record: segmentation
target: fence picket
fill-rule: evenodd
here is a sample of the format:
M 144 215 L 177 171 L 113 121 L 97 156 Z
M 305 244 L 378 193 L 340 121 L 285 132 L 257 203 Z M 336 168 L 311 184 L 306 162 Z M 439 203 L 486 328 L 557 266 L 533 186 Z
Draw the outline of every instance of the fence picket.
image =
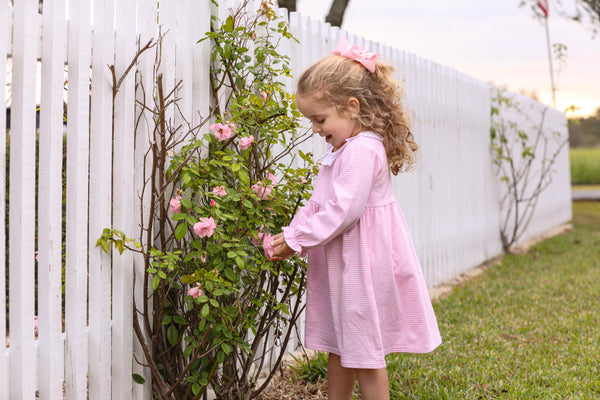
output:
M 5 229 L 0 229 L 0 337 L 0 370 L 5 371 L 9 370 L 8 348 L 6 346 L 6 305 L 7 307 L 6 298 L 7 293 L 6 288 L 6 248 L 2 244 L 6 243 L 6 236 Z M 8 2 L 0 2 L 0 76 L 6 77 L 7 69 L 7 54 L 9 49 L 12 27 L 12 18 L 9 19 L 9 11 Z M 6 163 L 7 143 L 6 130 L 0 128 L 0 204 L 6 205 Z M 0 375 L 0 400 L 7 400 L 9 397 L 9 376 L 7 372 Z M 6 126 L 6 112 L 0 111 L 0 127 Z M 6 104 L 6 90 L 0 90 L 0 104 Z M 0 215 L 0 226 L 6 226 L 6 217 L 4 211 Z
M 63 150 L 63 96 L 64 66 L 66 59 L 66 43 L 67 37 L 64 0 L 51 1 L 47 2 L 43 10 L 43 30 L 42 45 L 41 94 L 39 144 L 39 198 L 44 200 L 38 202 L 38 307 L 39 329 L 39 361 L 38 368 L 40 397 L 46 399 L 63 399 L 64 347 L 62 336 L 62 172 Z
M 134 213 L 134 223 L 136 231 L 140 231 L 138 227 L 143 224 L 149 229 L 148 224 L 151 190 L 146 181 L 151 172 L 152 157 L 145 161 L 154 140 L 154 135 L 152 123 L 153 118 L 138 104 L 136 108 L 136 120 L 135 159 L 134 176 L 136 195 L 142 203 L 143 210 Z M 137 68 L 138 74 L 136 100 L 152 108 L 154 101 L 153 97 L 154 69 L 155 58 L 152 51 L 148 51 L 140 57 Z M 152 0 L 138 1 L 138 20 L 139 42 L 141 46 L 157 38 L 158 28 L 156 23 L 157 13 L 157 2 Z M 133 384 L 133 398 L 137 400 L 152 399 L 151 376 L 149 368 L 143 365 L 144 355 L 139 341 L 134 335 L 133 344 L 133 355 L 135 360 L 133 364 L 133 373 L 139 375 L 145 380 L 146 384 Z M 143 312 L 144 298 L 150 293 L 144 293 L 144 261 L 142 255 L 136 254 L 133 259 L 135 272 L 134 283 L 134 295 L 136 311 Z M 139 324 L 143 326 L 143 319 L 139 313 L 132 318 L 138 318 Z M 141 245 L 148 246 L 147 241 L 144 237 Z M 152 302 L 148 302 L 150 307 Z M 153 313 L 150 308 L 149 313 Z M 146 338 L 146 343 L 150 342 Z
M 124 79 L 115 98 L 114 109 L 114 154 L 113 177 L 113 226 L 131 236 L 137 231 L 134 225 L 133 214 L 138 212 L 134 204 L 135 199 L 134 184 L 134 134 L 135 88 L 135 73 L 133 69 Z M 132 364 L 133 334 L 132 330 L 133 308 L 132 290 L 133 286 L 133 258 L 131 252 L 125 252 L 120 256 L 116 250 L 113 253 L 113 295 L 112 304 L 113 308 L 112 341 L 112 399 L 130 399 L 132 391 Z M 135 56 L 136 28 L 132 21 L 136 21 L 136 0 L 119 1 L 119 10 L 116 14 L 115 65 L 117 80 L 123 75 Z
M 9 306 L 10 359 L 10 399 L 33 399 L 35 394 L 35 378 L 34 315 L 34 256 L 35 218 L 35 157 L 36 140 L 35 117 L 36 55 L 40 27 L 36 24 L 37 3 L 31 0 L 16 2 L 14 10 L 13 81 L 13 92 L 11 106 L 9 216 L 9 291 L 10 295 Z
M 66 243 L 65 300 L 65 321 L 66 343 L 65 361 L 66 365 L 66 399 L 83 399 L 87 397 L 88 345 L 87 336 L 87 301 L 81 301 L 87 298 L 87 253 L 88 247 L 87 232 L 89 135 L 89 90 L 91 51 L 90 0 L 83 0 L 69 3 L 68 62 L 67 160 Z
M 90 122 L 90 192 L 89 207 L 90 211 L 89 222 L 89 354 L 88 367 L 90 372 L 89 379 L 89 399 L 109 399 L 111 394 L 111 299 L 106 294 L 111 292 L 111 256 L 95 245 L 103 229 L 111 226 L 112 142 L 112 78 L 108 66 L 114 64 L 114 19 L 109 17 L 115 13 L 115 0 L 94 1 L 94 29 L 92 35 L 93 56 L 91 61 L 92 71 Z

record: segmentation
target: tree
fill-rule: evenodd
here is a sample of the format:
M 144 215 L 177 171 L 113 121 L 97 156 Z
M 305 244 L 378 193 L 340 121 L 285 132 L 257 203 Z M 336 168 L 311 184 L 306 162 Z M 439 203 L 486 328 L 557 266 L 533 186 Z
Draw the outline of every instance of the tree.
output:
M 329 23 L 333 26 L 341 27 L 343 22 L 343 18 L 349 2 L 349 0 L 334 0 L 327 15 L 325 21 Z M 296 0 L 279 0 L 278 5 L 283 8 L 286 8 L 290 12 L 296 11 Z
M 569 135 L 570 147 L 585 147 L 600 146 L 600 107 L 598 107 L 594 114 L 584 117 L 569 118 Z
M 562 0 L 554 0 L 551 4 L 551 9 L 561 16 L 581 23 L 589 27 L 594 35 L 600 26 L 600 0 L 575 0 L 573 9 L 568 10 L 564 5 Z M 542 17 L 543 15 L 541 10 L 537 4 L 537 0 L 520 0 L 520 7 L 529 6 L 537 17 Z
M 560 132 L 549 131 L 545 124 L 547 108 L 531 105 L 528 110 L 517 101 L 515 97 L 505 93 L 503 89 L 495 88 L 492 93 L 491 122 L 491 146 L 492 158 L 496 168 L 496 173 L 502 183 L 502 196 L 500 202 L 501 219 L 499 229 L 503 250 L 509 254 L 526 231 L 535 211 L 540 195 L 552 183 L 553 165 L 569 139 L 560 137 Z

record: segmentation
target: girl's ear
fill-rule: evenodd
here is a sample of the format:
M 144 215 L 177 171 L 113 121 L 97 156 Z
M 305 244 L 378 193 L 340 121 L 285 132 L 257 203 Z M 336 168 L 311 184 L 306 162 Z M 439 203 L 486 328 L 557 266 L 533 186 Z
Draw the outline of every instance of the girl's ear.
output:
M 351 97 L 348 101 L 346 107 L 347 112 L 352 116 L 355 118 L 359 113 L 360 111 L 360 104 L 357 98 L 353 97 Z

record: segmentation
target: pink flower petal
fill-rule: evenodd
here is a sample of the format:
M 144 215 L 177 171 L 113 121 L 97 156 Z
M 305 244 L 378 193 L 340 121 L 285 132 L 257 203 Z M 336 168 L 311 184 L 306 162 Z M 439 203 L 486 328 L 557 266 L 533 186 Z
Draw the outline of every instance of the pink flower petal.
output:
M 267 259 L 273 258 L 274 248 L 272 245 L 273 239 L 271 235 L 267 234 L 264 235 L 263 244 L 263 248 Z
M 181 213 L 181 201 L 180 203 L 181 196 L 175 196 L 177 197 L 171 199 L 169 205 L 170 203 L 170 208 L 172 213 L 174 214 Z
M 218 186 L 214 188 L 213 189 L 213 193 L 218 196 L 221 197 L 223 197 L 227 195 L 227 193 L 224 186 Z
M 248 137 L 244 137 L 240 139 L 239 146 L 241 150 L 247 150 L 251 145 L 254 141 L 254 136 L 252 135 Z
M 213 235 L 216 228 L 216 224 L 212 216 L 207 218 L 200 218 L 199 222 L 195 223 L 193 227 L 195 233 L 200 237 L 210 237 Z

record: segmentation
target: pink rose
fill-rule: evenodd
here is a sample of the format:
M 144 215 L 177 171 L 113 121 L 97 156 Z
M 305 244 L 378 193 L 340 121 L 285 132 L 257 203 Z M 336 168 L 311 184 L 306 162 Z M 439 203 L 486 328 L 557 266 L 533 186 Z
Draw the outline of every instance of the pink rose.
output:
M 205 294 L 203 290 L 200 287 L 200 283 L 196 283 L 196 287 L 193 287 L 188 290 L 188 294 L 192 296 L 195 299 Z
M 241 150 L 247 150 L 251 145 L 254 141 L 254 136 L 252 135 L 248 137 L 243 137 L 240 139 L 239 146 Z
M 266 100 L 267 100 L 268 96 L 267 92 L 263 91 L 260 92 L 260 93 L 263 99 Z
M 267 259 L 271 259 L 273 256 L 274 251 L 274 247 L 272 246 L 273 238 L 271 235 L 267 234 L 264 235 L 263 244 L 263 248 Z
M 259 181 L 259 183 L 252 185 L 251 189 L 256 192 L 259 199 L 264 200 L 268 199 L 271 195 L 272 187 L 270 186 L 265 187 L 263 183 Z
M 172 213 L 174 214 L 181 213 L 181 201 L 180 203 L 181 196 L 175 196 L 177 197 L 171 199 L 169 205 L 170 203 L 170 208 Z
M 301 184 L 305 184 L 308 183 L 308 180 L 304 178 L 301 178 L 300 181 Z
M 271 180 L 271 186 L 275 187 L 276 185 L 277 187 L 277 182 L 276 178 L 273 174 L 269 172 L 268 177 L 269 180 Z
M 211 199 L 210 203 L 211 207 L 215 207 L 216 203 L 214 199 Z
M 210 126 L 209 129 L 213 131 L 214 135 L 219 141 L 223 141 L 230 138 L 233 134 L 233 130 L 238 126 L 233 123 L 217 123 Z
M 174 151 L 171 149 L 167 151 L 167 153 L 168 157 L 173 158 L 174 156 Z
M 223 197 L 227 195 L 227 193 L 224 186 L 218 186 L 214 188 L 212 192 L 216 195 L 220 197 Z
M 201 261 L 204 263 L 206 262 L 207 258 L 207 254 L 204 252 L 203 252 L 200 257 Z
M 206 218 L 200 218 L 199 222 L 195 223 L 193 227 L 195 233 L 200 237 L 211 237 L 214 233 L 216 226 L 214 219 L 211 217 Z

